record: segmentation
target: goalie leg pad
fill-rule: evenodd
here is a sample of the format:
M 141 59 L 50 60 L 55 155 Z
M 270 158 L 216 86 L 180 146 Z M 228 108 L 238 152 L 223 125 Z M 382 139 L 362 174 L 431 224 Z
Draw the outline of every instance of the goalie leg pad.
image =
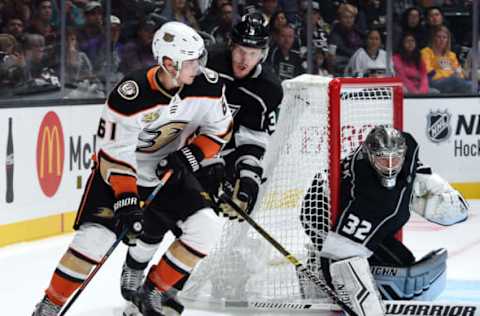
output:
M 381 316 L 385 315 L 385 309 L 369 269 L 368 261 L 364 258 L 360 257 L 355 257 L 336 262 L 330 265 L 330 271 L 333 285 L 336 291 L 345 303 L 351 307 L 359 316 Z
M 412 300 L 428 301 L 433 300 L 439 296 L 444 289 L 446 284 L 446 261 L 448 256 L 446 249 L 442 248 L 429 253 L 416 263 L 409 267 L 373 266 L 371 268 L 372 273 L 383 298 L 389 300 Z

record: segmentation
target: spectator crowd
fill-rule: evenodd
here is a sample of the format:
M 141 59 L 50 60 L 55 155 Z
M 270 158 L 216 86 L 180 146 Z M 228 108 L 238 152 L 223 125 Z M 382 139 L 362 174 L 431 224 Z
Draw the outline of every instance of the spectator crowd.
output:
M 110 3 L 111 15 L 106 19 L 106 2 L 87 0 L 0 0 L 0 93 L 18 95 L 60 89 L 61 82 L 74 91 L 83 91 L 89 96 L 104 96 L 105 88 L 113 85 L 128 72 L 155 64 L 151 49 L 153 34 L 164 22 L 173 20 L 185 23 L 196 29 L 204 38 L 209 50 L 228 46 L 232 24 L 247 12 L 261 11 L 271 32 L 269 55 L 265 62 L 271 65 L 281 80 L 292 78 L 308 71 L 325 76 L 397 76 L 403 81 L 405 91 L 412 94 L 439 93 L 470 93 L 472 89 L 472 8 L 472 0 L 393 0 L 394 21 L 392 39 L 394 51 L 390 62 L 385 49 L 386 31 L 386 0 L 312 1 L 310 15 L 308 15 L 308 0 L 237 0 L 233 3 L 229 0 L 117 0 Z M 307 67 L 307 54 L 313 55 L 311 68 Z M 312 44 L 307 46 L 309 28 L 312 32 Z M 64 32 L 66 40 L 62 41 L 61 25 L 66 25 Z

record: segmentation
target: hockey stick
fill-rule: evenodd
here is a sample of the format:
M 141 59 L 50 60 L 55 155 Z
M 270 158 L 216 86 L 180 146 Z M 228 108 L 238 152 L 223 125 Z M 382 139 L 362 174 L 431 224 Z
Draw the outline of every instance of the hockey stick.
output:
M 217 197 L 222 201 L 229 205 L 249 224 L 277 250 L 291 263 L 294 265 L 298 273 L 304 275 L 319 287 L 338 304 L 339 307 L 350 316 L 359 316 L 352 309 L 352 308 L 342 301 L 335 291 L 330 288 L 327 283 L 319 278 L 309 270 L 292 254 L 288 251 L 266 231 L 248 214 L 235 203 L 229 196 L 223 192 Z
M 70 308 L 73 303 L 77 300 L 80 295 L 96 274 L 104 264 L 123 239 L 129 231 L 128 227 L 120 233 L 115 241 L 88 276 L 72 297 L 64 307 L 58 316 L 63 316 Z M 172 174 L 172 170 L 168 170 L 163 176 L 160 182 L 150 194 L 145 201 L 143 207 L 144 211 L 150 204 L 160 190 L 166 183 Z

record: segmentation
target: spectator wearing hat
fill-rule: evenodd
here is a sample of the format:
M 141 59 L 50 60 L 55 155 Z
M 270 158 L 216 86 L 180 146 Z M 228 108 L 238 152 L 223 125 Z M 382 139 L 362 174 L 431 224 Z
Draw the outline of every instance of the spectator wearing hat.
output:
M 152 43 L 154 34 L 156 30 L 156 25 L 154 21 L 150 20 L 145 20 L 140 22 L 137 31 L 137 36 L 132 40 L 125 44 L 121 51 L 120 60 L 119 71 L 123 73 L 128 73 L 146 67 L 152 66 L 156 64 L 152 51 Z
M 280 29 L 277 39 L 277 43 L 271 51 L 267 60 L 278 76 L 280 80 L 291 79 L 305 72 L 302 62 L 303 62 L 299 52 L 292 49 L 295 41 L 295 29 L 290 25 L 288 24 Z
M 111 37 L 111 45 L 110 49 L 111 55 L 111 61 L 110 65 L 108 64 L 107 55 L 108 50 L 106 46 L 107 42 L 106 41 L 102 42 L 93 66 L 94 72 L 97 77 L 103 82 L 107 82 L 107 77 L 114 85 L 123 76 L 119 69 L 121 61 L 121 56 L 123 49 L 123 44 L 119 41 L 121 33 L 121 19 L 114 15 L 110 15 Z M 107 71 L 110 70 L 110 73 Z
M 79 46 L 80 50 L 86 53 L 92 64 L 96 64 L 98 62 L 96 60 L 99 52 L 105 41 L 105 37 L 103 23 L 103 10 L 102 6 L 99 2 L 95 1 L 91 1 L 85 5 L 84 9 L 85 23 L 84 27 L 79 30 L 78 34 L 78 38 Z
M 318 2 L 314 1 L 312 4 L 312 13 L 310 21 L 313 30 L 312 34 L 313 40 L 313 46 L 328 52 L 328 39 L 331 29 L 330 25 L 323 19 L 320 9 L 320 6 Z M 308 24 L 304 22 L 300 35 L 301 45 L 306 51 L 307 41 L 307 32 Z
M 337 10 L 338 22 L 334 24 L 328 40 L 329 44 L 335 46 L 335 55 L 332 51 L 332 60 L 334 60 L 335 68 L 334 72 L 337 74 L 343 74 L 345 68 L 351 57 L 364 43 L 364 36 L 359 30 L 355 28 L 355 20 L 358 14 L 358 10 L 355 6 L 348 4 L 341 4 Z

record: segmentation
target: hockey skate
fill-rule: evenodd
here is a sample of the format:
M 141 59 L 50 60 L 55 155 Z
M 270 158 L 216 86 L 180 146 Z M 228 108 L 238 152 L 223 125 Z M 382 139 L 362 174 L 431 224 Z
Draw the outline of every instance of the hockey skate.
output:
M 122 268 L 121 279 L 121 293 L 123 298 L 131 303 L 133 300 L 133 298 L 137 291 L 141 287 L 144 274 L 144 270 L 138 270 L 128 267 L 125 262 Z
M 41 302 L 39 302 L 36 306 L 34 311 L 31 316 L 54 316 L 58 315 L 62 307 L 51 302 L 45 295 Z
M 178 301 L 175 296 L 168 295 L 168 293 L 162 293 L 147 279 L 142 287 L 141 286 L 133 297 L 133 304 L 136 306 L 128 306 L 123 313 L 124 316 L 137 316 L 141 315 L 146 316 L 180 316 L 184 309 L 182 304 Z

